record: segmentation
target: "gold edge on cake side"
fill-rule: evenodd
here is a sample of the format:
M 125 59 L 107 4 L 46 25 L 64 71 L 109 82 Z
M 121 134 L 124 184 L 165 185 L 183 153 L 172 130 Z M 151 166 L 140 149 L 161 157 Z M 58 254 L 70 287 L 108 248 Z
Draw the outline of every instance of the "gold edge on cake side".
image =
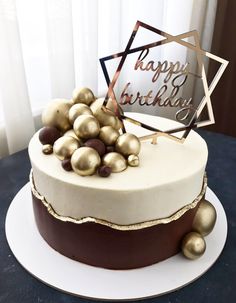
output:
M 57 213 L 56 212 L 48 201 L 46 201 L 45 197 L 40 194 L 37 190 L 34 183 L 33 175 L 33 171 L 31 168 L 30 177 L 30 182 L 32 193 L 35 197 L 43 203 L 49 213 L 55 218 L 64 222 L 69 222 L 77 224 L 90 223 L 95 223 L 103 225 L 117 230 L 124 231 L 133 230 L 137 230 L 146 228 L 161 224 L 167 224 L 173 221 L 177 220 L 187 212 L 187 211 L 196 207 L 203 197 L 206 191 L 207 185 L 207 177 L 205 172 L 203 180 L 203 184 L 202 189 L 200 193 L 194 200 L 194 201 L 180 209 L 169 217 L 151 220 L 143 222 L 132 224 L 126 225 L 122 225 L 114 223 L 101 219 L 93 217 L 85 217 L 78 219 L 67 216 L 62 216 Z

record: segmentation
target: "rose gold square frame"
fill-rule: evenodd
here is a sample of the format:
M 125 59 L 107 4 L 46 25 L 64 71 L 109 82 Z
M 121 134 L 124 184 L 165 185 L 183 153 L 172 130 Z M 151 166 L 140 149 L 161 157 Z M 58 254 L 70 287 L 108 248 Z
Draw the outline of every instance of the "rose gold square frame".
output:
M 210 97 L 213 91 L 221 77 L 228 63 L 229 62 L 221 58 L 201 49 L 200 45 L 198 32 L 196 30 L 187 32 L 176 36 L 171 35 L 151 26 L 140 21 L 137 21 L 135 25 L 124 52 L 117 53 L 100 59 L 100 63 L 108 86 L 108 91 L 104 100 L 103 107 L 103 111 L 110 111 L 106 106 L 109 98 L 111 98 L 114 103 L 115 113 L 121 120 L 125 120 L 140 126 L 154 132 L 153 134 L 139 138 L 142 140 L 147 140 L 152 139 L 152 143 L 156 143 L 158 136 L 164 136 L 176 141 L 183 143 L 187 137 L 191 129 L 213 124 L 215 121 Z M 163 131 L 126 116 L 122 113 L 120 113 L 117 100 L 113 89 L 119 77 L 122 68 L 127 56 L 136 52 L 166 44 L 171 42 L 176 42 L 196 52 L 198 66 L 201 73 L 201 78 L 205 95 L 204 96 L 199 104 L 188 125 L 183 126 Z M 159 41 L 134 48 L 130 48 L 140 27 L 142 27 L 164 37 L 164 39 Z M 205 69 L 203 62 L 203 55 L 220 63 L 220 66 L 209 87 L 208 85 Z M 108 73 L 105 62 L 112 59 L 118 58 L 118 57 L 122 57 L 115 73 L 111 81 Z M 198 121 L 198 120 L 206 105 L 206 107 L 209 119 L 202 121 Z M 195 45 L 182 40 L 193 36 Z M 173 136 L 176 133 L 183 131 L 182 137 Z M 125 133 L 125 129 L 123 125 L 123 130 Z

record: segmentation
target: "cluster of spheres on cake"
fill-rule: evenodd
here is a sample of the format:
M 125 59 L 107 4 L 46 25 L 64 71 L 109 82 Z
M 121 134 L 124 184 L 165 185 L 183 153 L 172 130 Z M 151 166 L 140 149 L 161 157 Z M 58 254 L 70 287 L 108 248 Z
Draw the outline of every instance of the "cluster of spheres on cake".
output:
M 39 140 L 43 145 L 42 150 L 44 154 L 49 154 L 54 153 L 57 158 L 62 161 L 61 164 L 66 171 L 73 171 L 79 175 L 84 176 L 88 176 L 97 173 L 102 177 L 108 177 L 111 173 L 115 173 L 123 171 L 129 166 L 139 166 L 139 154 L 141 145 L 139 140 L 134 134 L 128 133 L 122 133 L 121 129 L 123 125 L 116 115 L 113 102 L 109 99 L 106 108 L 106 112 L 103 107 L 103 98 L 96 99 L 92 91 L 87 87 L 82 89 L 74 89 L 72 100 L 62 99 L 55 99 L 50 102 L 43 112 L 42 117 L 42 121 L 44 126 L 39 133 Z
M 204 199 L 200 203 L 193 221 L 192 227 L 192 231 L 184 236 L 182 243 L 182 251 L 185 257 L 193 260 L 198 258 L 202 256 L 206 249 L 206 243 L 204 237 L 211 233 L 215 225 L 217 214 L 215 209 L 213 205 L 208 201 Z

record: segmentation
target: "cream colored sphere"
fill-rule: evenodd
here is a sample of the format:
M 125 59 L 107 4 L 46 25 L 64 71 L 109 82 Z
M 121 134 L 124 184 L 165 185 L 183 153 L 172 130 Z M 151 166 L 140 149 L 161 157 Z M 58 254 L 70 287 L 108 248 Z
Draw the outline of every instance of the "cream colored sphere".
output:
M 114 145 L 116 141 L 120 135 L 120 134 L 117 130 L 110 126 L 105 126 L 100 129 L 99 138 L 103 141 L 105 145 Z
M 93 114 L 90 108 L 90 107 L 85 104 L 80 103 L 76 103 L 78 104 L 74 104 L 70 109 L 69 112 L 69 119 L 71 124 L 73 125 L 74 122 L 77 117 L 84 114 L 91 115 Z
M 110 167 L 113 173 L 117 173 L 122 171 L 126 169 L 127 167 L 127 163 L 125 158 L 120 154 L 116 152 L 112 152 L 105 155 L 102 160 L 103 164 Z
M 115 148 L 117 152 L 118 152 L 125 156 L 134 155 L 138 155 L 140 151 L 141 147 L 141 144 L 139 140 L 135 135 L 129 133 L 125 133 L 118 137 L 118 138 L 116 142 Z
M 87 176 L 92 175 L 94 174 L 101 163 L 101 159 L 98 153 L 95 149 L 88 147 L 81 147 L 74 152 L 71 158 L 71 162 L 72 168 L 74 172 L 82 176 Z
M 63 160 L 71 157 L 75 150 L 79 148 L 80 146 L 79 141 L 72 137 L 68 136 L 65 136 L 61 137 L 57 140 L 55 142 L 53 146 L 53 149 L 54 153 L 58 159 Z
M 80 89 L 76 88 L 74 89 L 72 99 L 75 105 L 77 103 L 81 103 L 85 104 L 89 106 L 95 99 L 93 92 L 88 88 L 85 87 Z
M 102 107 L 103 106 L 104 98 L 99 98 L 92 103 L 90 107 L 94 115 L 98 120 L 101 126 L 111 126 L 116 129 L 119 130 L 121 126 L 121 124 L 119 120 L 114 113 L 110 112 L 106 112 Z
M 77 117 L 75 121 L 73 126 L 75 134 L 80 138 L 84 139 L 88 139 L 97 137 L 100 131 L 100 126 L 98 121 L 94 116 L 90 115 L 82 115 L 78 117 Z
M 71 128 L 71 125 L 69 119 L 69 111 L 72 105 L 71 101 L 64 99 L 55 99 L 48 103 L 42 114 L 42 122 L 44 126 L 53 126 L 64 132 Z

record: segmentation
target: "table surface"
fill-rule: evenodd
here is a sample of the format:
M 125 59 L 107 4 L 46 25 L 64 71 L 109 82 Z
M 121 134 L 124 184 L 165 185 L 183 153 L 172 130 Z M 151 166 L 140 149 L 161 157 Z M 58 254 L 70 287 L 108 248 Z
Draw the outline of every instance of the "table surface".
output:
M 212 302 L 216 303 L 229 302 L 236 302 L 236 289 L 235 285 L 236 271 L 236 200 L 236 139 L 225 135 L 212 133 L 204 130 L 199 132 L 206 141 L 209 149 L 209 156 L 207 168 L 208 180 L 208 185 L 217 195 L 225 209 L 228 221 L 228 235 L 225 247 L 221 255 L 217 261 L 209 271 L 193 283 L 175 292 L 156 298 L 148 299 L 142 301 L 151 302 L 166 302 L 170 303 L 179 302 L 203 303 Z M 57 303 L 61 302 L 65 303 L 88 302 L 93 302 L 66 294 L 49 287 L 42 283 L 25 271 L 17 261 L 11 252 L 7 243 L 5 232 L 5 219 L 8 207 L 15 195 L 28 180 L 30 169 L 30 164 L 26 149 L 13 155 L 0 160 L 0 303 L 11 303 L 20 302 L 29 303 L 36 302 Z

